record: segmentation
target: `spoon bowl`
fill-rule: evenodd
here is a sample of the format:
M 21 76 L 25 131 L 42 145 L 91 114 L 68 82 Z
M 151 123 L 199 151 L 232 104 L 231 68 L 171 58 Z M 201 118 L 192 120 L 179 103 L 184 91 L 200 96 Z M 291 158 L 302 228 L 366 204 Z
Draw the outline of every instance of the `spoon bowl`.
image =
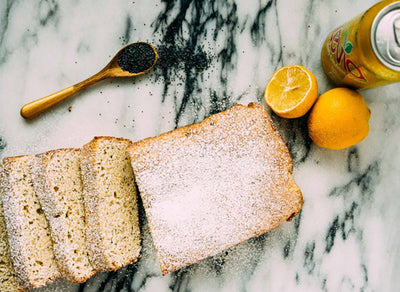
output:
M 106 78 L 123 77 L 135 77 L 149 72 L 155 65 L 158 58 L 158 54 L 156 49 L 153 45 L 143 42 L 137 42 L 128 45 L 122 48 L 101 71 L 83 81 L 71 86 L 52 94 L 28 103 L 22 107 L 20 113 L 23 118 L 29 119 L 37 116 L 54 105 L 84 89 Z
M 158 54 L 156 48 L 152 45 L 148 43 L 142 42 L 137 42 L 128 45 L 119 50 L 117 53 L 105 67 L 102 71 L 104 70 L 108 71 L 109 77 L 133 77 L 144 74 L 150 71 L 155 65 L 158 59 Z M 128 52 L 131 55 L 135 55 L 128 51 L 132 48 L 136 48 L 137 47 L 142 48 L 133 52 L 143 55 L 147 55 L 148 59 L 146 64 L 140 64 L 141 70 L 136 70 L 134 73 L 128 70 L 124 70 L 120 65 L 121 61 L 121 56 L 124 57 L 124 53 L 127 52 L 127 57 L 129 57 Z M 136 58 L 137 62 L 143 63 L 143 58 Z M 132 61 L 130 65 L 136 65 Z

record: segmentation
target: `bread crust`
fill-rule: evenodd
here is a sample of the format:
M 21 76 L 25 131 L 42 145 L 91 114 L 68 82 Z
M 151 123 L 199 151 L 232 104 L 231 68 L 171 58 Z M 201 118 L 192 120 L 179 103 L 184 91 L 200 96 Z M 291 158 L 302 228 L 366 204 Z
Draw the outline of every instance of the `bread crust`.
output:
M 287 220 L 291 220 L 301 209 L 303 201 L 301 192 L 291 175 L 293 169 L 291 156 L 285 144 L 264 108 L 259 103 L 251 103 L 247 106 L 241 105 L 234 105 L 224 112 L 213 115 L 196 124 L 185 126 L 157 136 L 149 138 L 133 143 L 129 148 L 132 165 L 145 209 L 160 264 L 161 272 L 165 275 L 180 268 L 197 262 L 204 258 L 214 255 L 249 238 L 259 236 L 270 230 L 275 228 Z M 206 148 L 215 142 L 227 151 L 231 151 L 236 158 L 235 149 L 245 148 L 248 143 L 259 142 L 265 144 L 269 152 L 256 156 L 268 163 L 273 163 L 277 184 L 272 187 L 264 186 L 277 192 L 272 197 L 260 188 L 259 193 L 253 196 L 261 196 L 257 203 L 264 204 L 274 212 L 282 205 L 282 213 L 271 216 L 270 222 L 262 223 L 258 222 L 256 216 L 250 217 L 257 222 L 258 227 L 250 231 L 244 229 L 233 236 L 226 235 L 230 241 L 225 244 L 220 243 L 218 247 L 211 244 L 209 249 L 194 247 L 195 243 L 183 235 L 174 233 L 172 221 L 168 216 L 168 212 L 159 207 L 162 204 L 168 204 L 162 197 L 168 195 L 159 193 L 154 190 L 169 190 L 165 185 L 177 184 L 182 187 L 186 187 L 179 180 L 182 173 L 171 174 L 167 164 L 174 164 L 176 160 L 185 160 L 190 165 L 189 159 L 196 157 L 192 152 L 202 152 L 201 143 Z M 183 169 L 190 172 L 190 167 L 194 168 L 199 167 L 194 164 L 188 167 L 184 165 L 186 162 L 180 162 L 174 169 Z M 161 166 L 168 167 L 163 170 L 168 178 L 164 180 L 162 171 L 157 172 L 159 176 L 157 183 L 153 175 Z M 243 133 L 238 139 L 229 136 L 231 131 L 236 133 L 234 127 L 240 128 Z M 174 246 L 166 244 L 167 239 L 173 241 L 170 237 L 171 231 L 177 238 Z M 275 205 L 263 201 L 263 197 L 276 200 Z M 209 228 L 223 229 L 227 226 L 213 225 Z M 188 152 L 192 153 L 186 157 L 177 157 L 176 152 L 184 155 Z M 252 138 L 246 142 L 246 133 L 247 129 Z M 217 158 L 225 154 L 221 151 L 213 156 Z M 181 224 L 193 225 L 181 222 L 174 227 L 182 228 Z M 249 210 L 256 212 L 260 210 L 248 206 Z M 243 169 L 243 174 L 251 173 L 251 170 Z M 188 252 L 186 257 L 180 256 L 178 250 L 181 254 Z M 197 157 L 197 164 L 202 163 L 201 159 Z M 166 213 L 160 217 L 160 210 Z M 165 148 L 173 149 L 178 152 L 170 151 Z M 197 174 L 201 175 L 201 170 L 197 170 Z M 222 165 L 213 165 L 217 167 L 225 167 Z M 183 229 L 189 233 L 193 230 Z M 167 158 L 171 155 L 175 160 Z M 218 188 L 218 180 L 214 184 Z M 162 186 L 154 187 L 155 183 Z M 179 249 L 179 245 L 186 246 Z M 202 226 L 194 226 L 200 229 Z M 265 150 L 259 149 L 260 153 Z M 254 156 L 255 152 L 249 153 Z M 194 237 L 197 233 L 193 231 Z M 264 139 L 269 143 L 264 143 Z M 178 199 L 176 204 L 180 204 Z M 241 203 L 246 204 L 245 200 Z
M 288 170 L 291 174 L 293 171 L 293 163 L 288 149 L 279 132 L 262 105 L 258 103 L 252 102 L 247 106 L 240 104 L 236 104 L 232 106 L 226 111 L 212 115 L 206 118 L 201 122 L 181 127 L 164 133 L 154 137 L 149 137 L 133 143 L 130 149 L 138 149 L 152 143 L 159 143 L 162 141 L 171 139 L 171 135 L 177 138 L 184 137 L 188 131 L 193 133 L 200 132 L 207 130 L 207 124 L 218 122 L 226 112 L 233 112 L 240 111 L 244 109 L 253 109 L 259 113 L 264 120 L 268 131 L 270 132 L 272 138 L 279 144 L 277 148 L 280 161 Z M 135 153 L 139 153 L 141 151 L 131 151 L 133 154 L 132 159 L 133 161 L 137 157 Z

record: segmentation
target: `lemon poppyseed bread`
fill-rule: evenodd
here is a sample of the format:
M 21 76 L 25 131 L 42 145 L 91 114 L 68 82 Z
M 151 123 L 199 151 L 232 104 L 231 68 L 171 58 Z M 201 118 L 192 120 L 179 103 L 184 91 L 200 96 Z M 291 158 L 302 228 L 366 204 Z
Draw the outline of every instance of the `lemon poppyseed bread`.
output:
M 6 227 L 5 220 L 4 220 L 2 204 L 0 202 L 0 290 L 1 292 L 5 291 L 10 292 L 25 291 L 21 284 L 15 272 L 12 261 L 9 247 Z
M 132 142 L 126 139 L 109 137 L 95 137 L 92 141 L 83 146 L 81 156 L 81 169 L 84 188 L 84 196 L 86 223 L 86 233 L 89 256 L 92 266 L 98 271 L 114 270 L 136 261 L 139 256 L 141 245 L 136 188 L 132 169 L 129 158 L 128 149 Z
M 286 146 L 263 107 L 256 103 L 251 103 L 247 106 L 235 105 L 223 112 L 210 116 L 200 123 L 180 128 L 153 138 L 149 138 L 135 143 L 129 148 L 133 170 L 149 223 L 149 227 L 157 253 L 162 273 L 164 275 L 218 253 L 249 238 L 258 236 L 277 227 L 300 212 L 302 205 L 302 194 L 292 176 L 292 161 Z
M 80 149 L 71 148 L 65 149 L 53 150 L 45 153 L 36 155 L 34 177 L 34 186 L 41 205 L 49 224 L 54 245 L 53 247 L 58 267 L 64 278 L 72 282 L 82 283 L 91 277 L 95 272 L 91 265 L 87 254 L 85 230 L 85 217 L 83 199 L 83 190 L 80 169 Z
M 49 226 L 35 192 L 33 185 L 33 163 L 36 156 L 30 155 L 25 156 L 11 157 L 7 157 L 2 160 L 2 168 L 0 185 L 1 189 L 3 207 L 11 255 L 15 270 L 24 287 L 28 288 L 35 287 L 41 287 L 52 281 L 60 276 L 54 256 L 51 236 Z

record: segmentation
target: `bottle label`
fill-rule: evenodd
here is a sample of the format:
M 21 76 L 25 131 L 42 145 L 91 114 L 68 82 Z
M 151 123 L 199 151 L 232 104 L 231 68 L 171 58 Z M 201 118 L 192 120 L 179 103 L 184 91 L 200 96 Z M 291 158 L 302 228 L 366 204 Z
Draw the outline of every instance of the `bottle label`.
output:
M 360 58 L 360 48 L 357 47 L 357 41 L 356 43 L 357 33 L 361 17 L 358 17 L 334 30 L 328 37 L 324 46 L 325 53 L 322 54 L 322 63 L 325 71 L 329 78 L 335 83 L 339 85 L 349 85 L 355 87 L 366 87 L 371 81 L 371 75 L 363 64 Z

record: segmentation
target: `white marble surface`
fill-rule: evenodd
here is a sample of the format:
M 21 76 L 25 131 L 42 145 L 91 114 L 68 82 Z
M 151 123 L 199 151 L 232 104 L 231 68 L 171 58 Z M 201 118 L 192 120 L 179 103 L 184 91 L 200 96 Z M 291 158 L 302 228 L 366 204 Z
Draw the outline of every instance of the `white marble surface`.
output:
M 270 76 L 280 66 L 301 63 L 316 75 L 321 93 L 331 88 L 323 74 L 320 64 L 320 49 L 325 36 L 336 27 L 360 13 L 376 2 L 372 0 L 298 1 L 283 0 L 269 1 L 250 0 L 246 1 L 162 1 L 158 0 L 112 1 L 83 0 L 65 1 L 0 1 L 0 156 L 34 153 L 56 148 L 78 146 L 88 141 L 95 135 L 121 136 L 136 140 L 200 120 L 237 102 L 262 101 L 263 90 Z M 399 179 L 400 151 L 398 145 L 400 134 L 400 83 L 363 92 L 372 113 L 370 136 L 357 146 L 341 151 L 326 150 L 313 145 L 308 137 L 305 118 L 290 121 L 272 116 L 290 149 L 295 163 L 294 175 L 303 192 L 305 202 L 302 212 L 296 219 L 265 235 L 242 244 L 220 255 L 165 277 L 160 275 L 151 245 L 151 241 L 145 227 L 144 254 L 138 263 L 114 273 L 97 275 L 85 285 L 70 285 L 60 282 L 48 287 L 48 291 L 311 291 L 400 291 L 400 236 L 397 215 L 400 209 Z M 192 49 L 195 61 L 205 52 L 212 62 L 208 68 L 186 66 L 182 63 L 176 64 L 164 72 L 159 68 L 147 75 L 136 79 L 107 80 L 87 90 L 32 121 L 25 121 L 19 115 L 19 109 L 25 103 L 80 81 L 101 69 L 122 45 L 139 40 L 148 41 L 157 46 L 169 44 L 181 49 Z

